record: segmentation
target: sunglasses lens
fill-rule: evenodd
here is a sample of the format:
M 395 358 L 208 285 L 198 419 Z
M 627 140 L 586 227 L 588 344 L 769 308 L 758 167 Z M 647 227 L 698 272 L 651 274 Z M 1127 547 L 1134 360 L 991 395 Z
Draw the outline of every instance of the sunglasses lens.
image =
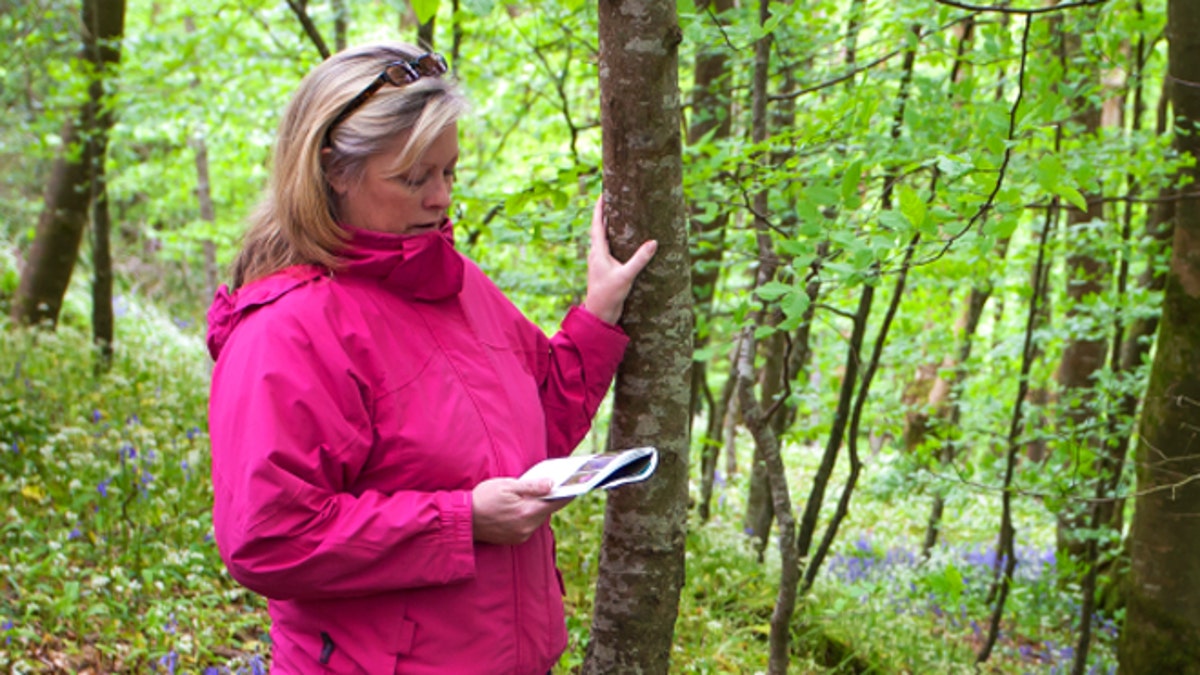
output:
M 395 62 L 387 67 L 384 72 L 385 77 L 392 85 L 401 86 L 409 84 L 422 77 L 411 65 L 405 62 Z
M 441 55 L 434 53 L 427 53 L 413 62 L 414 67 L 422 76 L 429 77 L 434 77 L 439 76 L 447 72 L 449 66 Z

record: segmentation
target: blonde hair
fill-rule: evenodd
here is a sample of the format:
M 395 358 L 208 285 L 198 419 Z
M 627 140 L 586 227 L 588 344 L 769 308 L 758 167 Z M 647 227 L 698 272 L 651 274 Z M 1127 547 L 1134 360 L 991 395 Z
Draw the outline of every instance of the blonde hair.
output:
M 271 177 L 267 191 L 250 219 L 243 245 L 232 266 L 234 289 L 291 265 L 312 264 L 336 270 L 347 233 L 337 224 L 329 176 L 340 176 L 352 181 L 360 179 L 367 159 L 380 153 L 400 134 L 409 132 L 408 140 L 391 167 L 399 174 L 416 164 L 436 137 L 465 113 L 467 102 L 457 85 L 447 77 L 423 77 L 405 86 L 385 85 L 332 130 L 329 152 L 323 158 L 323 145 L 329 125 L 347 103 L 373 81 L 393 61 L 414 59 L 425 52 L 405 43 L 383 43 L 347 49 L 327 59 L 304 78 L 283 114 L 273 152 Z

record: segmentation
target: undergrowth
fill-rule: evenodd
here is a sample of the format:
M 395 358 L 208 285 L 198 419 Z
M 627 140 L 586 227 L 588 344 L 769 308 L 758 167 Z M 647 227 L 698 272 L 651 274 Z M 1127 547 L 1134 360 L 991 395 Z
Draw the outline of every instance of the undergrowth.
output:
M 80 672 L 265 673 L 270 653 L 264 601 L 234 584 L 223 568 L 211 536 L 208 440 L 205 429 L 209 364 L 196 328 L 177 324 L 145 310 L 130 307 L 122 318 L 113 370 L 97 376 L 88 336 L 66 325 L 53 334 L 13 330 L 0 320 L 0 491 L 6 515 L 0 559 L 0 667 L 10 672 Z M 869 467 L 837 546 L 814 587 L 801 599 L 792 625 L 792 673 L 974 673 L 973 661 L 990 617 L 986 596 L 992 577 L 997 499 L 969 492 L 951 492 L 942 543 L 924 560 L 917 544 L 928 500 L 906 497 L 903 465 L 876 458 Z M 675 628 L 671 670 L 680 673 L 765 673 L 769 626 L 779 571 L 773 544 L 762 562 L 740 529 L 742 475 L 722 480 L 710 523 L 689 523 L 686 583 Z M 1053 552 L 1052 523 L 1038 504 L 1023 505 L 1018 571 L 997 651 L 982 673 L 1065 673 L 1071 662 L 1079 592 L 1061 579 Z M 604 515 L 604 496 L 589 494 L 555 516 L 560 562 L 566 581 L 570 645 L 556 672 L 574 672 L 585 656 Z M 1114 669 L 1115 624 L 1101 617 L 1089 672 L 1108 673 Z M 794 497 L 816 454 L 793 448 L 789 460 Z

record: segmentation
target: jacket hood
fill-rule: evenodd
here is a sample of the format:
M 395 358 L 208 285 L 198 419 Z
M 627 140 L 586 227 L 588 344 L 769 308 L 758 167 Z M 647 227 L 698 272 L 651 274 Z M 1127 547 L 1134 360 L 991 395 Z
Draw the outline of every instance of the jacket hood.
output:
M 291 291 L 326 277 L 348 276 L 375 279 L 380 285 L 401 295 L 422 301 L 438 301 L 458 294 L 462 290 L 464 260 L 454 248 L 452 223 L 446 220 L 438 231 L 412 235 L 399 235 L 365 230 L 343 225 L 350 237 L 339 258 L 340 266 L 333 272 L 315 265 L 300 265 L 289 267 L 245 285 L 233 292 L 225 284 L 219 288 L 207 313 L 208 327 L 206 341 L 210 356 L 215 360 L 242 318 L 260 307 L 273 303 Z

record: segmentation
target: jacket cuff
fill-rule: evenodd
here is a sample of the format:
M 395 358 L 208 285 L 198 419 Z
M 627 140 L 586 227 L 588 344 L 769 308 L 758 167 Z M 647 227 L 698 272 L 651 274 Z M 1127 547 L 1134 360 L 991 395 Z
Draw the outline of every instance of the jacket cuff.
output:
M 440 494 L 438 499 L 442 529 L 442 535 L 449 552 L 449 562 L 455 578 L 468 578 L 474 575 L 475 566 L 472 511 L 472 493 L 468 491 L 454 491 Z
M 600 357 L 606 361 L 620 362 L 629 341 L 627 334 L 617 325 L 610 324 L 597 317 L 581 305 L 576 305 L 570 309 L 561 324 L 562 331 L 569 336 L 574 344 L 581 350 Z

